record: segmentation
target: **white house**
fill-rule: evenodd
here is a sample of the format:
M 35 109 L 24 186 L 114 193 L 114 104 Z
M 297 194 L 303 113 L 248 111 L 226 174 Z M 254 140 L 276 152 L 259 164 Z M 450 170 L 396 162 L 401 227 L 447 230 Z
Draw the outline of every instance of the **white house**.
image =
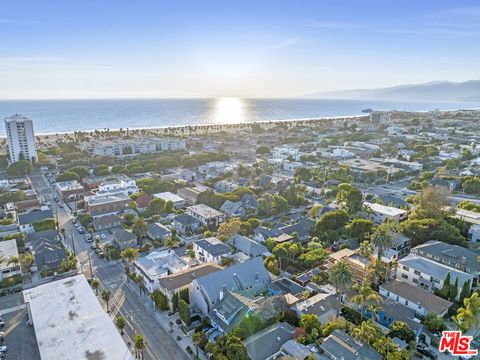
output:
M 230 247 L 222 242 L 218 239 L 214 237 L 207 238 L 193 242 L 193 250 L 195 254 L 196 259 L 201 262 L 214 262 L 218 263 L 221 262 L 222 257 L 230 255 L 232 251 Z
M 474 224 L 470 226 L 468 233 L 468 240 L 474 244 L 480 241 L 480 224 Z
M 171 250 L 165 250 L 158 252 L 153 252 L 143 257 L 138 258 L 134 263 L 134 270 L 137 275 L 143 276 L 143 283 L 146 289 L 150 292 L 152 292 L 159 289 L 159 279 L 167 276 L 187 269 L 189 265 Z
M 167 191 L 167 192 L 156 193 L 152 195 L 154 198 L 163 200 L 166 202 L 171 201 L 173 204 L 174 208 L 178 209 L 186 206 L 186 202 L 187 203 L 185 199 L 177 195 Z
M 393 221 L 397 223 L 406 219 L 407 217 L 407 211 L 395 207 L 387 206 L 375 203 L 364 202 L 364 206 L 369 209 L 369 216 L 371 220 L 378 224 L 382 223 L 388 219 Z
M 204 204 L 198 204 L 186 208 L 186 214 L 187 214 L 199 220 L 204 226 L 209 227 L 218 227 L 225 219 L 225 214 L 210 207 Z
M 396 280 L 380 285 L 379 291 L 380 295 L 393 300 L 400 304 L 415 310 L 417 314 L 423 316 L 431 312 L 443 316 L 453 304 L 453 303 L 429 292 L 407 283 Z

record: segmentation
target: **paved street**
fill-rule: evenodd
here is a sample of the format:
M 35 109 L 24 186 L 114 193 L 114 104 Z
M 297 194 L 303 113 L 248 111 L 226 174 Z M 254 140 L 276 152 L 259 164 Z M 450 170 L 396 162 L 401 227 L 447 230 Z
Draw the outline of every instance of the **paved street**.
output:
M 145 296 L 140 297 L 135 288 L 126 282 L 124 267 L 122 263 L 99 258 L 91 248 L 91 243 L 85 242 L 85 235 L 79 234 L 73 225 L 70 210 L 65 204 L 61 209 L 53 199 L 53 190 L 43 175 L 31 175 L 31 181 L 38 193 L 50 202 L 53 211 L 58 218 L 60 228 L 65 228 L 66 246 L 73 251 L 75 247 L 75 252 L 79 261 L 80 267 L 87 277 L 91 277 L 90 265 L 94 275 L 99 281 L 102 289 L 109 289 L 112 294 L 110 303 L 111 314 L 114 322 L 116 317 L 121 315 L 127 320 L 128 324 L 125 330 L 124 341 L 133 347 L 133 340 L 135 332 L 139 332 L 144 335 L 147 345 L 144 355 L 145 360 L 180 359 L 188 359 L 183 349 L 181 349 L 168 331 L 160 325 L 153 314 L 154 310 L 150 299 Z M 103 302 L 99 295 L 99 302 Z

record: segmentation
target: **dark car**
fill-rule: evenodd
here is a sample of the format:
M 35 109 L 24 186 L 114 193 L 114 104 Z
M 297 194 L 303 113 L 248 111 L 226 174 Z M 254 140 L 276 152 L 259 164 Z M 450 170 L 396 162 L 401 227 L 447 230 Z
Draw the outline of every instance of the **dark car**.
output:
M 429 347 L 423 344 L 419 344 L 417 347 L 417 351 L 428 358 L 433 359 L 433 360 L 437 359 L 437 354 L 432 350 L 428 348 Z

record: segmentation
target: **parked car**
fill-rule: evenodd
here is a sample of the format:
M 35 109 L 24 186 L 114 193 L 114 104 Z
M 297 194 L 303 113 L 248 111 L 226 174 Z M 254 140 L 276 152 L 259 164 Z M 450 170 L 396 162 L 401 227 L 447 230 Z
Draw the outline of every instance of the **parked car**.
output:
M 94 241 L 93 240 L 93 239 L 91 235 L 89 234 L 87 235 L 85 240 L 87 240 L 85 241 L 89 243 Z
M 5 339 L 5 335 L 4 332 L 0 332 L 0 342 L 3 343 Z
M 4 318 L 0 318 L 0 329 L 4 327 L 5 327 L 5 323 L 3 319 Z
M 437 355 L 433 350 L 429 349 L 427 345 L 423 344 L 419 344 L 418 346 L 417 344 L 417 351 L 428 358 L 432 359 L 433 360 L 437 359 Z
M 7 346 L 3 345 L 1 346 L 0 347 L 0 353 L 4 354 L 4 352 L 5 354 L 8 350 Z
M 106 235 L 102 233 L 101 236 L 100 234 L 101 239 L 106 239 Z

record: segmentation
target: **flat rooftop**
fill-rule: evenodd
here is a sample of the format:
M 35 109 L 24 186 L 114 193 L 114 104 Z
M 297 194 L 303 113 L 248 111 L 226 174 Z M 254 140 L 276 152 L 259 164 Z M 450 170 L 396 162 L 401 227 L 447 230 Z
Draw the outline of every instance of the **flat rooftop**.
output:
M 170 201 L 175 204 L 176 203 L 185 201 L 186 200 L 177 195 L 170 192 L 162 192 L 160 193 L 156 193 L 152 195 L 154 198 L 163 199 L 165 202 Z
M 42 360 L 55 359 L 84 360 L 134 360 L 132 356 L 110 317 L 102 308 L 89 285 L 84 275 L 77 275 L 32 288 L 23 292 L 24 299 L 29 309 L 30 319 L 33 323 L 41 358 Z

